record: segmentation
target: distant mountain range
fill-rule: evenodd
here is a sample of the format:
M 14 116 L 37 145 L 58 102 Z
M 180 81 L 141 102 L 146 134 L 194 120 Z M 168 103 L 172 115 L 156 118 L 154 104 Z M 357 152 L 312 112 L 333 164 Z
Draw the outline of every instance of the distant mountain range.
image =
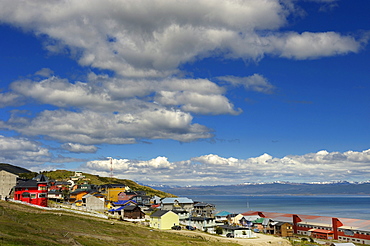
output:
M 264 183 L 247 183 L 236 185 L 201 186 L 193 186 L 185 187 L 160 185 L 150 187 L 179 196 L 200 195 L 284 195 L 288 194 L 293 195 L 370 195 L 370 181 L 358 182 L 339 181 L 331 182 L 294 183 L 277 181 L 278 182 Z

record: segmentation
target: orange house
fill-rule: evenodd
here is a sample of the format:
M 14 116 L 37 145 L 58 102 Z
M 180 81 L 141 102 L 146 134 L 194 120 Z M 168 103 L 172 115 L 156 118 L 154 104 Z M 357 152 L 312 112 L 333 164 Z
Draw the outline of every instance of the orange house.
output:
M 82 201 L 82 197 L 90 192 L 86 191 L 87 190 L 77 190 L 70 193 L 70 195 L 69 202 L 72 203 L 76 203 L 76 205 L 82 205 L 81 203 Z M 80 200 L 81 202 L 79 202 Z

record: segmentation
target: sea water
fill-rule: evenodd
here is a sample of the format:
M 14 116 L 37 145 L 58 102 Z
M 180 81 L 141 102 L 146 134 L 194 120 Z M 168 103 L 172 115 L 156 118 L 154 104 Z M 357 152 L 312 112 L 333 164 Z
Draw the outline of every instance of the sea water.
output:
M 273 196 L 269 195 L 263 196 L 244 196 L 222 195 L 219 196 L 203 195 L 201 196 L 186 196 L 194 201 L 200 201 L 214 204 L 216 207 L 216 211 L 227 211 L 233 213 L 241 213 L 249 211 L 257 211 L 274 212 L 296 214 L 312 215 L 347 218 L 370 220 L 370 196 L 338 196 L 334 195 L 318 196 L 311 196 L 279 195 Z

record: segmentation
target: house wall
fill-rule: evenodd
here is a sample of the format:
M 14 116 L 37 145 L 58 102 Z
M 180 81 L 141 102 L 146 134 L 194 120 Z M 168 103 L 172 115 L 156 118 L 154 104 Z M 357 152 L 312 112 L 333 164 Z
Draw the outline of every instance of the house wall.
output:
M 255 237 L 255 235 L 251 230 L 245 229 L 247 230 L 235 230 L 234 233 L 234 237 L 237 238 L 250 238 Z
M 14 195 L 14 200 L 18 200 L 32 204 L 40 206 L 47 207 L 47 185 L 46 183 L 44 184 L 38 184 L 37 187 L 17 188 L 16 189 Z M 25 193 L 29 193 L 29 196 L 24 196 L 24 192 Z
M 99 211 L 104 211 L 105 209 L 105 204 L 104 200 L 98 198 L 93 196 L 89 196 L 87 197 L 86 198 L 86 204 L 85 204 L 87 209 L 89 209 Z
M 115 202 L 119 201 L 118 200 L 118 194 L 122 192 L 125 192 L 126 190 L 125 188 L 119 187 L 117 188 L 108 188 L 105 194 L 106 194 L 108 200 Z
M 370 244 L 370 231 L 366 232 L 362 232 L 354 231 L 354 232 L 353 236 L 351 236 L 345 235 L 345 234 L 342 229 L 339 229 L 338 232 L 338 237 L 339 241 L 350 242 L 362 244 Z M 311 232 L 307 230 L 317 227 L 313 225 L 309 225 L 306 227 L 298 227 L 298 234 L 304 235 L 311 236 Z M 327 227 L 329 228 L 324 228 L 330 230 L 331 230 L 331 227 Z
M 240 221 L 243 217 L 243 215 L 241 214 L 239 214 L 237 215 L 231 219 L 231 224 L 237 225 L 241 225 L 240 222 Z
M 215 207 L 207 206 L 202 206 L 200 207 L 194 206 L 194 210 L 193 210 L 195 214 L 195 216 L 197 216 L 213 218 L 215 217 L 214 215 Z
M 198 220 L 194 221 L 192 220 L 190 225 L 200 230 L 205 230 L 206 228 L 215 227 L 217 225 L 215 221 L 216 220 L 206 220 L 202 221 Z M 189 221 L 185 222 L 188 223 L 188 222 Z
M 5 200 L 6 195 L 9 199 L 9 194 L 12 189 L 16 184 L 17 178 L 18 176 L 12 173 L 8 172 L 4 170 L 1 170 L 0 173 L 0 199 Z
M 170 228 L 174 225 L 179 225 L 179 216 L 171 211 L 169 211 L 161 217 L 151 217 L 150 222 L 150 227 L 160 229 L 172 229 Z
M 145 214 L 143 213 L 139 207 L 137 207 L 133 210 L 129 211 L 124 211 L 123 218 L 124 219 L 141 219 L 145 218 Z

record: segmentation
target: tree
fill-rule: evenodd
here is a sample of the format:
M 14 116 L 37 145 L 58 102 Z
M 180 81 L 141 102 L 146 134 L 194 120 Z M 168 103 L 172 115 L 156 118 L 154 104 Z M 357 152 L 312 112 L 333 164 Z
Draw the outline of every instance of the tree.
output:
M 215 228 L 215 230 L 216 234 L 221 235 L 223 233 L 223 229 L 222 228 L 218 226 L 218 227 Z

